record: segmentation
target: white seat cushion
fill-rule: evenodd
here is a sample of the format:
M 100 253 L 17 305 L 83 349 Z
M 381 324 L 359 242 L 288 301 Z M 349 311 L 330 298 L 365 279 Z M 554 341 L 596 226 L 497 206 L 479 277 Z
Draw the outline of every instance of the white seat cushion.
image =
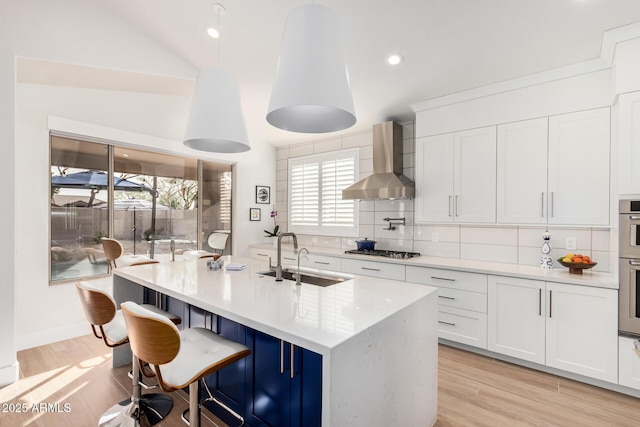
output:
M 226 339 L 206 328 L 191 328 L 180 332 L 180 348 L 176 357 L 170 362 L 160 366 L 163 381 L 174 388 L 183 388 L 201 376 L 210 366 L 228 358 L 239 352 L 249 350 L 246 346 Z
M 185 251 L 183 254 L 183 258 L 186 260 L 194 260 L 199 259 L 205 257 L 213 257 L 214 253 L 203 250 L 188 250 L 190 251 Z
M 144 261 L 151 261 L 151 258 L 144 255 L 122 255 L 115 260 L 117 267 L 123 267 L 132 265 L 132 264 Z
M 121 311 L 117 310 L 114 317 L 110 322 L 103 325 L 103 330 L 106 338 L 113 343 L 117 343 L 123 341 L 128 336 L 124 318 Z

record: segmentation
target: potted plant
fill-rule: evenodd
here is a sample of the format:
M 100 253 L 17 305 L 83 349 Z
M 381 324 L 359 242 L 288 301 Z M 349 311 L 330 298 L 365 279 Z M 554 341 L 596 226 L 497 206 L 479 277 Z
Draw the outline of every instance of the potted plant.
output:
M 277 225 L 276 221 L 277 211 L 275 205 L 273 205 L 272 212 L 271 210 L 270 216 L 273 220 L 274 224 L 274 226 L 273 230 L 264 230 L 265 234 L 265 237 L 277 238 L 279 234 L 279 225 Z M 274 246 L 276 241 L 274 238 Z

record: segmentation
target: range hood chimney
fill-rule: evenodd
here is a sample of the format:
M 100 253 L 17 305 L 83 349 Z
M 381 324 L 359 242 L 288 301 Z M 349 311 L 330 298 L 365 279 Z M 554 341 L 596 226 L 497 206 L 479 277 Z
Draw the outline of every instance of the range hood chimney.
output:
M 403 149 L 402 126 L 395 122 L 390 121 L 373 125 L 373 174 L 344 189 L 342 193 L 342 199 L 409 199 L 415 197 L 415 185 L 413 181 L 402 174 L 403 170 Z

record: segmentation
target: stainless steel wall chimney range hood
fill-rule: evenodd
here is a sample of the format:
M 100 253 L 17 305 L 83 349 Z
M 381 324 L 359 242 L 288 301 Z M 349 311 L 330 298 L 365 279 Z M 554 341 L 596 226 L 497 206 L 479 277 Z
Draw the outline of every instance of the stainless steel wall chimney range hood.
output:
M 403 148 L 402 127 L 397 123 L 391 121 L 373 125 L 373 174 L 344 189 L 342 193 L 342 199 L 404 199 L 415 198 L 415 185 L 413 181 L 402 174 L 403 170 Z

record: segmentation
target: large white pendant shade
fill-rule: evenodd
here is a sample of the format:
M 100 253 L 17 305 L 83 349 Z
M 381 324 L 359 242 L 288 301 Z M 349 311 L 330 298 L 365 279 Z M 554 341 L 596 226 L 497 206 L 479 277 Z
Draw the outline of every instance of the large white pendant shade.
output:
M 241 106 L 239 86 L 237 79 L 234 74 L 227 70 L 219 68 L 204 68 L 199 71 L 194 92 L 190 114 L 185 134 L 184 145 L 197 150 L 222 153 L 235 153 L 248 151 L 250 147 Z
M 272 126 L 289 131 L 307 133 L 322 133 L 342 130 L 353 126 L 356 121 L 347 68 L 341 41 L 338 15 L 324 5 L 308 4 L 297 7 L 289 13 L 286 23 L 278 62 L 276 78 L 272 91 L 268 113 L 266 119 Z

